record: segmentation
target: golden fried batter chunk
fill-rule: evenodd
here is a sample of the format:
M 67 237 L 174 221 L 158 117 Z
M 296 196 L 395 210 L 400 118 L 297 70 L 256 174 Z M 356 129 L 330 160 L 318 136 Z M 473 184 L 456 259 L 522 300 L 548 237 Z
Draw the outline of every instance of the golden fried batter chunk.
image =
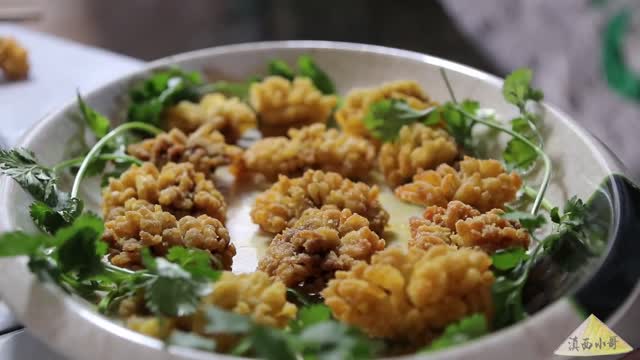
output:
M 212 284 L 212 292 L 202 299 L 202 303 L 212 305 L 243 315 L 248 315 L 258 324 L 272 327 L 283 328 L 296 316 L 297 308 L 294 304 L 287 302 L 286 295 L 287 288 L 281 281 L 270 278 L 266 273 L 259 271 L 247 274 L 235 274 L 225 271 L 218 281 Z
M 451 200 L 459 200 L 474 207 L 483 212 L 498 208 L 503 208 L 506 203 L 515 200 L 517 192 L 523 183 L 521 177 L 515 172 L 507 173 L 500 162 L 492 159 L 482 160 L 469 157 L 465 157 L 460 163 L 460 170 L 456 171 L 448 165 L 442 164 L 436 169 L 421 172 L 415 175 L 412 182 L 396 188 L 395 192 L 397 196 L 406 201 L 427 206 L 432 205 L 445 206 Z
M 434 332 L 440 331 L 449 324 L 473 313 L 483 313 L 490 319 L 493 311 L 491 292 L 494 277 L 490 269 L 491 263 L 490 257 L 482 251 L 467 248 L 457 249 L 443 245 L 431 247 L 428 251 L 412 248 L 407 252 L 399 248 L 391 247 L 374 255 L 370 264 L 358 263 L 349 271 L 337 271 L 336 276 L 322 292 L 325 302 L 331 309 L 335 317 L 341 321 L 359 327 L 372 337 L 407 340 L 413 343 L 423 343 Z
M 168 212 L 179 218 L 189 215 L 194 216 L 205 214 L 224 222 L 226 214 L 226 204 L 222 195 L 215 187 L 211 181 L 206 179 L 204 173 L 194 171 L 194 165 L 190 163 L 168 163 L 159 170 L 153 163 L 148 162 L 139 167 L 134 165 L 117 179 L 111 178 L 108 186 L 104 188 L 102 195 L 103 199 L 102 209 L 105 220 L 109 220 L 123 213 L 123 207 L 126 201 L 131 198 L 145 200 L 153 204 L 160 204 L 163 210 Z
M 384 175 L 387 182 L 392 188 L 411 180 L 414 175 L 423 170 L 432 169 L 441 164 L 453 161 L 458 155 L 458 150 L 455 141 L 445 130 L 426 126 L 420 123 L 415 123 L 410 125 L 406 125 L 401 128 L 398 138 L 394 142 L 383 144 L 380 151 L 379 160 L 379 166 Z
M 321 209 L 313 208 L 307 209 L 292 227 L 286 229 L 275 237 L 268 247 L 265 255 L 260 261 L 258 269 L 277 278 L 290 287 L 301 285 L 308 289 L 320 290 L 337 270 L 348 270 L 356 263 L 362 261 L 368 262 L 374 253 L 383 249 L 386 242 L 370 229 L 368 220 L 348 209 L 339 210 L 332 206 L 326 206 Z
M 348 209 L 366 218 L 370 224 L 370 228 L 378 234 L 382 234 L 389 218 L 389 214 L 382 208 L 378 200 L 379 188 L 360 182 L 353 182 L 334 172 L 307 170 L 302 177 L 292 178 L 282 175 L 274 185 L 257 197 L 251 212 L 252 221 L 259 225 L 262 230 L 272 233 L 279 233 L 287 227 L 291 227 L 307 208 L 319 208 L 325 205 L 333 205 L 340 209 Z
M 315 123 L 325 123 L 328 119 L 337 102 L 336 95 L 324 95 L 315 87 L 310 79 L 303 77 L 298 77 L 291 81 L 279 76 L 269 76 L 259 83 L 252 84 L 250 90 L 250 103 L 260 117 L 261 126 L 283 128 L 282 134 L 290 127 L 298 127 Z
M 4 73 L 7 80 L 18 80 L 27 78 L 29 71 L 28 53 L 14 38 L 6 37 L 0 37 L 0 68 Z
M 269 137 L 256 142 L 243 154 L 243 166 L 247 171 L 264 175 L 268 179 L 276 179 L 279 174 L 290 176 L 300 175 L 305 169 L 317 169 L 336 172 L 346 177 L 355 179 L 367 177 L 373 165 L 375 154 L 375 146 L 363 138 L 346 134 L 333 129 L 327 129 L 325 124 L 314 124 L 298 129 L 293 128 L 288 131 L 289 138 L 283 137 Z
M 483 214 L 474 208 L 459 201 L 451 201 L 446 208 L 435 206 L 431 206 L 426 209 L 422 218 L 414 217 L 410 219 L 410 228 L 412 237 L 409 241 L 409 246 L 425 249 L 438 244 L 449 244 L 464 247 L 478 247 L 490 253 L 500 249 L 504 249 L 512 247 L 528 247 L 530 240 L 528 232 L 520 227 L 519 223 L 505 219 L 501 216 L 504 212 L 497 208 Z
M 149 336 L 160 339 L 167 339 L 169 336 L 176 326 L 176 323 L 174 319 L 165 318 L 161 319 L 156 316 L 139 316 L 135 315 L 126 319 L 125 324 L 126 327 L 132 330 L 143 334 Z
M 187 137 L 181 130 L 175 128 L 166 133 L 162 133 L 153 138 L 128 146 L 127 152 L 138 159 L 154 163 L 157 167 L 161 167 L 170 162 L 191 162 L 195 170 L 210 176 L 218 167 L 228 165 L 241 157 L 242 151 L 239 147 L 226 144 L 224 136 L 216 130 L 213 123 L 205 123 Z
M 434 104 L 424 92 L 418 83 L 414 81 L 403 80 L 385 83 L 378 87 L 374 88 L 354 89 L 347 94 L 344 104 L 340 109 L 335 112 L 336 119 L 342 130 L 350 134 L 367 137 L 369 136 L 369 132 L 364 125 L 363 120 L 368 112 L 371 105 L 376 102 L 387 99 L 397 99 L 406 101 L 408 105 L 415 109 L 426 109 Z
M 235 252 L 235 247 L 230 241 L 228 231 L 220 221 L 204 214 L 196 218 L 189 216 L 185 216 L 178 221 L 172 214 L 162 210 L 161 205 L 153 205 L 146 201 L 132 198 L 125 202 L 122 214 L 106 222 L 103 240 L 109 244 L 110 252 L 110 260 L 114 265 L 131 268 L 138 268 L 142 267 L 141 258 L 141 250 L 148 247 L 155 256 L 164 256 L 169 248 L 175 246 L 182 246 L 190 248 L 196 248 L 210 251 L 215 260 L 225 269 L 229 269 Z
M 235 143 L 246 131 L 257 127 L 257 119 L 255 114 L 251 108 L 237 98 L 228 98 L 221 94 L 217 93 L 205 95 L 198 104 L 187 101 L 182 101 L 176 105 L 168 109 L 165 115 L 165 123 L 167 129 L 177 128 L 188 134 L 196 130 L 202 125 L 206 123 L 212 124 L 212 129 L 221 131 L 228 143 Z

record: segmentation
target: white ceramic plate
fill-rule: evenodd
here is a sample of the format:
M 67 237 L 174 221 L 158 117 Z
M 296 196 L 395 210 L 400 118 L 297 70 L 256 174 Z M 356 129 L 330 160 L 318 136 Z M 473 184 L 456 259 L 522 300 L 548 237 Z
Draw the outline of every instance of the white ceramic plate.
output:
M 501 80 L 488 74 L 445 60 L 412 52 L 375 46 L 331 42 L 289 41 L 244 44 L 201 50 L 171 57 L 151 63 L 146 69 L 123 77 L 85 95 L 88 103 L 117 122 L 123 115 L 123 95 L 134 80 L 157 68 L 173 65 L 205 72 L 212 79 L 241 80 L 250 75 L 264 73 L 269 59 L 278 58 L 293 63 L 299 55 L 310 54 L 333 78 L 341 95 L 353 87 L 373 86 L 389 80 L 412 79 L 418 81 L 431 97 L 439 101 L 448 101 L 448 93 L 439 73 L 439 67 L 446 68 L 457 97 L 477 99 L 483 106 L 494 108 L 504 120 L 515 114 L 515 109 L 504 102 L 500 90 Z M 0 292 L 16 315 L 32 332 L 61 353 L 75 359 L 198 359 L 231 358 L 227 356 L 179 348 L 164 349 L 161 342 L 126 329 L 98 314 L 83 300 L 69 297 L 56 287 L 38 282 L 27 269 L 26 259 L 5 259 L 0 262 Z M 559 205 L 573 194 L 587 198 L 610 171 L 610 162 L 596 141 L 563 114 L 546 105 L 545 146 L 555 166 L 548 198 Z M 432 359 L 451 358 L 512 359 L 517 350 L 519 360 L 548 358 L 559 344 L 580 322 L 580 318 L 566 300 L 559 300 L 527 320 L 467 345 L 430 355 Z M 34 151 L 43 163 L 52 164 L 69 157 L 69 152 L 83 135 L 83 130 L 70 116 L 77 111 L 75 100 L 45 118 L 18 144 Z M 238 254 L 234 260 L 234 271 L 253 271 L 260 250 L 254 235 L 257 228 L 249 220 L 250 196 L 230 201 L 229 224 L 232 240 L 238 248 Z M 30 197 L 10 180 L 3 177 L 0 181 L 0 232 L 18 229 L 35 231 L 27 211 Z M 89 203 L 98 201 L 99 189 L 95 184 L 85 189 L 84 197 Z M 532 174 L 530 180 L 535 183 L 538 174 Z M 501 138 L 495 145 L 503 143 Z

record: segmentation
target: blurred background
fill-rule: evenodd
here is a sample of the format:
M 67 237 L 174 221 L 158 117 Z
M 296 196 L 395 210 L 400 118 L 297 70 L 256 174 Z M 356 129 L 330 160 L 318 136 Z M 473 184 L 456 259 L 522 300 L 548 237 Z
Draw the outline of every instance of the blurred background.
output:
M 640 72 L 640 15 L 633 16 L 640 2 L 623 0 L 438 0 L 412 0 L 388 1 L 362 0 L 341 1 L 249 0 L 198 0 L 176 1 L 134 0 L 0 0 L 0 20 L 145 61 L 185 51 L 225 44 L 254 41 L 292 39 L 334 40 L 375 44 L 413 50 L 457 61 L 501 76 L 518 67 L 526 66 L 534 68 L 536 84 L 544 90 L 547 100 L 571 115 L 596 135 L 618 155 L 636 178 L 640 178 L 640 159 L 635 137 L 640 134 L 640 80 L 635 74 Z

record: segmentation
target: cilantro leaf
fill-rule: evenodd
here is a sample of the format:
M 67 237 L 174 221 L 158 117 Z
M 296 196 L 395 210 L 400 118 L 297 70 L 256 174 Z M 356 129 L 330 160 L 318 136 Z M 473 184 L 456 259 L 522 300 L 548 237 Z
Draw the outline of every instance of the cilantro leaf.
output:
M 170 335 L 166 341 L 168 344 L 172 345 L 199 349 L 207 351 L 214 351 L 216 347 L 216 342 L 212 339 L 200 336 L 192 332 L 186 332 L 178 330 L 173 330 Z
M 237 314 L 233 312 L 222 310 L 213 306 L 207 306 L 204 311 L 204 315 L 207 321 L 203 331 L 208 334 L 246 334 L 252 330 L 253 324 L 249 317 Z
M 221 273 L 212 268 L 213 257 L 209 252 L 200 249 L 180 247 L 176 246 L 169 249 L 166 258 L 170 261 L 179 265 L 188 272 L 195 278 L 202 278 L 214 281 L 220 277 Z
M 427 116 L 435 109 L 431 108 L 420 110 L 416 110 L 410 107 L 405 101 L 397 99 L 386 99 L 371 104 L 363 120 L 365 126 L 374 137 L 383 141 L 392 141 L 396 139 L 402 127 L 411 123 L 421 121 L 427 123 L 431 123 L 431 118 Z
M 379 348 L 379 344 L 370 340 L 356 329 L 335 321 L 325 321 L 306 328 L 300 333 L 299 338 L 303 346 L 303 355 L 309 356 L 313 356 L 318 359 L 370 359 Z
M 43 202 L 50 206 L 56 206 L 59 194 L 57 186 L 57 179 L 54 173 L 49 169 L 39 164 L 33 152 L 23 148 L 17 148 L 9 150 L 0 149 L 0 174 L 8 176 L 12 178 L 24 189 L 32 195 L 35 199 Z
M 288 337 L 286 333 L 278 330 L 260 326 L 256 326 L 250 338 L 253 348 L 260 359 L 261 358 L 269 360 L 296 360 L 297 358 L 293 350 Z
M 200 95 L 211 93 L 221 93 L 227 96 L 232 97 L 236 97 L 244 101 L 248 101 L 250 88 L 252 84 L 261 80 L 258 78 L 252 78 L 244 82 L 238 82 L 218 81 L 208 84 L 206 84 L 198 88 L 198 91 Z
M 71 198 L 69 194 L 58 189 L 57 182 L 57 177 L 52 170 L 39 164 L 34 154 L 27 149 L 17 148 L 18 149 L 4 150 L 0 149 L 0 173 L 14 179 L 20 186 L 34 197 L 36 201 L 30 208 L 30 215 L 38 227 L 47 232 L 53 233 L 63 226 L 68 226 L 81 213 L 83 206 L 82 201 L 76 198 Z
M 305 306 L 299 309 L 296 319 L 292 321 L 290 325 L 293 331 L 296 332 L 300 331 L 306 328 L 322 322 L 329 321 L 331 318 L 331 311 L 326 305 L 322 304 L 312 304 L 314 305 Z
M 533 166 L 538 157 L 538 154 L 535 149 L 520 139 L 514 138 L 509 141 L 506 148 L 503 153 L 503 158 L 509 170 L 517 169 L 518 170 L 528 170 Z
M 505 271 L 510 270 L 514 268 L 523 261 L 529 259 L 525 249 L 521 247 L 517 247 L 515 248 L 505 249 L 501 249 L 497 251 L 491 256 L 492 260 L 492 266 L 496 269 L 501 271 Z
M 133 87 L 130 91 L 130 97 L 131 103 L 128 110 L 128 121 L 138 121 L 152 124 L 156 126 L 160 124 L 160 117 L 162 113 L 166 108 L 175 104 L 182 100 L 187 100 L 194 101 L 198 99 L 199 95 L 197 87 L 202 84 L 201 75 L 197 72 L 186 72 L 176 68 L 158 72 L 152 75 L 147 79 Z
M 487 322 L 485 316 L 481 314 L 473 314 L 447 326 L 442 335 L 435 339 L 430 345 L 423 349 L 424 352 L 434 351 L 462 344 L 486 335 L 489 331 Z
M 316 65 L 311 56 L 307 55 L 303 55 L 298 58 L 298 69 L 301 76 L 307 77 L 311 79 L 315 87 L 319 90 L 324 94 L 333 94 L 336 92 L 335 85 L 326 72 L 325 72 L 320 68 Z
M 202 291 L 202 284 L 194 280 L 188 272 L 184 270 L 178 265 L 170 262 L 162 258 L 155 259 L 151 262 L 143 257 L 145 265 L 151 274 L 155 275 L 145 283 L 145 298 L 148 308 L 155 314 L 169 316 L 186 316 L 194 313 L 199 302 L 199 298 Z
M 77 100 L 81 115 L 84 120 L 90 129 L 97 138 L 101 138 L 107 134 L 110 128 L 110 122 L 106 117 L 87 105 L 79 93 L 77 93 Z
M 293 80 L 295 76 L 294 72 L 284 60 L 275 59 L 269 62 L 268 69 L 269 75 L 280 76 L 289 80 Z
M 518 211 L 508 211 L 501 216 L 508 220 L 512 221 L 516 221 L 524 228 L 530 233 L 533 233 L 537 229 L 541 227 L 546 224 L 546 218 L 540 214 L 534 215 L 528 212 Z
M 19 231 L 9 232 L 0 235 L 0 257 L 9 257 L 32 254 L 37 249 L 44 244 L 49 243 L 49 237 L 41 234 L 32 235 Z
M 91 214 L 83 214 L 71 226 L 60 229 L 55 235 L 57 248 L 55 254 L 59 267 L 62 272 L 76 272 L 80 280 L 102 272 L 104 268 L 102 261 L 102 257 L 106 252 L 105 244 L 100 239 L 104 231 L 104 225 L 101 219 Z
M 505 100 L 519 107 L 524 107 L 527 100 L 538 101 L 543 100 L 543 95 L 541 91 L 531 87 L 532 71 L 527 68 L 522 68 L 514 71 L 505 78 L 502 90 Z

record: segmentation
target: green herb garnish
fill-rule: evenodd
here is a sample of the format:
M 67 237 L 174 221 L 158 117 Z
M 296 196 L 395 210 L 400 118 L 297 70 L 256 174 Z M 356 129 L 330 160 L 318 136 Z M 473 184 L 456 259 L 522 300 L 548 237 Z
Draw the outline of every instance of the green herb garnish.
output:
M 466 317 L 458 321 L 447 326 L 442 334 L 429 345 L 422 350 L 422 352 L 429 352 L 443 349 L 469 342 L 485 335 L 489 332 L 487 321 L 485 316 L 481 314 L 475 314 Z

